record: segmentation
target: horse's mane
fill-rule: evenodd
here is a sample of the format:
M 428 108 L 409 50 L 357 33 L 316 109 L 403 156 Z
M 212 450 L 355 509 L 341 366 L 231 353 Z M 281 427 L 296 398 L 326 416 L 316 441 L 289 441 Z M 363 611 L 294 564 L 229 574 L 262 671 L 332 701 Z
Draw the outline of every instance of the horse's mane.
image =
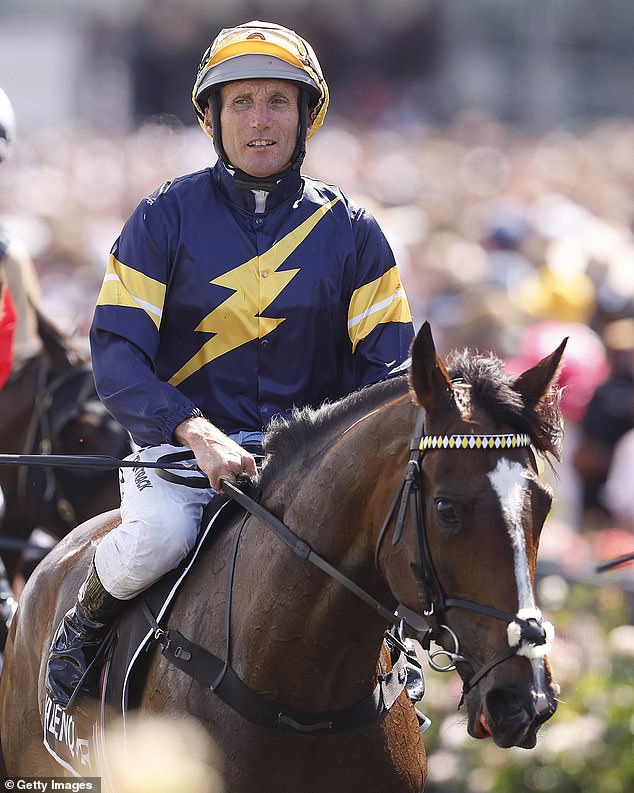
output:
M 472 406 L 483 410 L 497 423 L 509 425 L 520 433 L 525 433 L 529 435 L 535 448 L 545 457 L 559 459 L 561 441 L 563 432 L 562 417 L 559 404 L 560 400 L 560 393 L 554 390 L 548 393 L 534 405 L 527 405 L 519 392 L 513 388 L 515 378 L 504 370 L 504 362 L 493 354 L 484 355 L 465 349 L 452 352 L 447 359 L 447 368 L 452 381 L 461 382 L 468 386 Z
M 45 316 L 39 308 L 36 308 L 37 326 L 38 335 L 42 341 L 43 347 L 46 354 L 52 362 L 55 369 L 62 370 L 74 367 L 80 363 L 84 362 L 84 358 L 72 347 L 69 339 L 54 323 Z
M 288 417 L 276 417 L 271 423 L 264 437 L 264 447 L 266 454 L 266 464 L 262 473 L 262 486 L 265 487 L 296 454 L 306 449 L 307 445 L 321 440 L 327 430 L 330 436 L 340 428 L 345 429 L 359 417 L 366 414 L 390 399 L 406 393 L 408 388 L 406 376 L 399 376 L 364 388 L 337 401 L 325 403 L 318 408 L 307 407 L 294 409 Z
M 557 391 L 550 393 L 533 405 L 527 405 L 519 392 L 513 388 L 514 378 L 505 371 L 503 361 L 493 354 L 486 355 L 466 349 L 449 354 L 446 366 L 452 381 L 468 385 L 472 406 L 481 409 L 497 423 L 513 427 L 517 432 L 529 434 L 536 450 L 544 456 L 559 459 L 562 430 L 562 421 Z M 278 417 L 271 424 L 265 435 L 264 442 L 266 461 L 262 474 L 261 484 L 265 488 L 299 452 L 322 441 L 326 432 L 330 438 L 334 433 L 339 434 L 359 417 L 368 413 L 389 400 L 406 393 L 408 388 L 407 377 L 401 376 L 369 386 L 338 401 L 325 404 L 316 409 L 308 407 L 293 410 L 289 417 Z

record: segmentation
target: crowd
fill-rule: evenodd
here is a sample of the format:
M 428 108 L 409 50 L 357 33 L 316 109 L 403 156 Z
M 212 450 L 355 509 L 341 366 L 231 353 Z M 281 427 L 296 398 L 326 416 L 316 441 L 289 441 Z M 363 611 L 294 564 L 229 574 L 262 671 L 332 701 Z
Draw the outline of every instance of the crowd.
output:
M 634 551 L 634 503 L 630 489 L 634 467 L 634 121 L 605 121 L 574 133 L 560 130 L 539 134 L 516 131 L 481 113 L 465 112 L 443 129 L 417 123 L 370 128 L 341 118 L 332 119 L 308 148 L 305 172 L 336 183 L 377 216 L 396 254 L 417 325 L 429 319 L 441 354 L 463 345 L 496 352 L 519 372 L 555 348 L 564 335 L 570 339 L 561 378 L 566 429 L 563 457 L 554 483 L 555 507 L 542 541 L 541 599 L 554 611 L 557 591 L 567 609 L 559 615 L 558 659 L 565 686 L 572 692 L 582 691 L 580 671 L 603 644 L 593 605 L 574 626 L 575 593 L 560 576 L 581 580 L 598 560 Z M 136 203 L 167 178 L 210 165 L 214 153 L 197 128 L 147 123 L 128 135 L 106 134 L 93 128 L 43 129 L 24 134 L 0 172 L 0 223 L 25 242 L 38 271 L 43 311 L 67 332 L 85 340 L 111 244 Z M 139 765 L 113 767 L 119 789 L 132 793 L 174 785 L 170 772 L 177 768 L 182 789 L 215 790 L 218 780 L 209 776 L 212 748 L 182 724 L 177 737 L 160 723 L 131 727 L 127 742 Z M 454 707 L 460 691 L 440 691 L 436 700 L 426 699 L 440 728 L 436 740 L 430 735 L 430 789 L 461 791 L 458 780 L 467 778 L 469 792 L 505 789 L 501 765 L 494 755 L 466 770 L 464 745 L 455 744 Z M 613 704 L 621 710 L 607 718 L 603 703 L 593 711 L 585 697 L 578 703 L 579 719 L 566 719 L 542 743 L 530 789 L 554 789 L 538 781 L 569 771 L 570 742 L 590 734 L 594 747 L 614 746 L 615 720 L 629 718 L 624 700 L 631 688 L 626 678 L 618 687 L 607 678 L 602 688 L 616 691 Z M 604 669 L 617 669 L 632 656 L 614 628 L 615 657 L 605 659 Z M 147 760 L 159 741 L 164 764 L 149 776 Z M 552 757 L 559 752 L 566 757 L 561 772 Z M 629 615 L 618 614 L 618 630 L 625 628 Z M 629 573 L 623 591 L 633 592 Z M 616 735 L 631 735 L 631 725 Z
M 515 130 L 480 112 L 469 111 L 441 129 L 415 122 L 371 128 L 337 117 L 309 145 L 304 172 L 337 184 L 376 215 L 396 252 L 416 323 L 429 319 L 442 352 L 466 345 L 496 352 L 517 369 L 549 352 L 566 334 L 570 339 L 562 380 L 568 433 L 557 491 L 556 516 L 576 530 L 616 527 L 631 532 L 634 526 L 634 505 L 624 488 L 631 479 L 634 417 L 634 121 L 607 120 L 576 132 L 557 130 L 537 134 Z M 147 123 L 128 135 L 107 134 L 88 128 L 43 129 L 24 134 L 0 174 L 0 219 L 27 244 L 38 270 L 44 311 L 68 332 L 85 336 L 110 247 L 135 204 L 165 179 L 208 165 L 216 157 L 197 127 Z

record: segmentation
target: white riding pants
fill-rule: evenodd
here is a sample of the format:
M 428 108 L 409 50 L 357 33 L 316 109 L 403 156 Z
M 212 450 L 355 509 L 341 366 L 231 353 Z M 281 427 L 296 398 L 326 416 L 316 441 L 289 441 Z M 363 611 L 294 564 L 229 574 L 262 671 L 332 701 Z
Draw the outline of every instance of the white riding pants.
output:
M 122 522 L 98 543 L 95 554 L 95 568 L 105 589 L 116 598 L 124 600 L 131 599 L 149 587 L 163 575 L 177 566 L 194 546 L 199 529 L 204 507 L 218 492 L 210 488 L 193 487 L 168 481 L 159 475 L 159 470 L 150 468 L 120 468 L 121 512 Z M 154 461 L 167 454 L 187 451 L 183 447 L 164 444 L 140 449 L 125 459 L 139 461 Z M 201 477 L 198 472 L 177 471 L 178 476 Z

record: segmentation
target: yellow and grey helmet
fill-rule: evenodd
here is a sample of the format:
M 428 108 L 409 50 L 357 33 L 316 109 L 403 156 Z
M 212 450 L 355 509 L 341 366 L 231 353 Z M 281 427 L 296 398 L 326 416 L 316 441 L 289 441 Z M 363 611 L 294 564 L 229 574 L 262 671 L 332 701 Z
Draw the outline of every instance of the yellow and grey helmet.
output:
M 7 158 L 11 146 L 15 140 L 16 132 L 16 123 L 14 111 L 11 103 L 5 92 L 0 87 L 0 163 Z
M 200 63 L 192 93 L 192 99 L 199 121 L 203 125 L 205 108 L 209 99 L 222 85 L 237 80 L 265 78 L 286 80 L 296 83 L 308 93 L 308 105 L 313 109 L 313 119 L 308 138 L 317 131 L 323 122 L 329 104 L 329 92 L 318 60 L 311 46 L 295 32 L 277 24 L 259 21 L 253 21 L 236 27 L 222 30 L 206 51 Z

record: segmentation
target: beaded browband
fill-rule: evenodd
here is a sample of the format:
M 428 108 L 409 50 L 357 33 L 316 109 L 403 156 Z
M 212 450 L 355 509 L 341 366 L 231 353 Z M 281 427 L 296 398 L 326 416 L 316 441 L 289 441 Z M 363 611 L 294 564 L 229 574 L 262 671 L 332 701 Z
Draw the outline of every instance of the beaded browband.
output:
M 472 435 L 426 435 L 420 438 L 418 447 L 420 450 L 439 449 L 509 449 L 528 447 L 532 444 L 529 434 L 521 434 L 494 434 Z

